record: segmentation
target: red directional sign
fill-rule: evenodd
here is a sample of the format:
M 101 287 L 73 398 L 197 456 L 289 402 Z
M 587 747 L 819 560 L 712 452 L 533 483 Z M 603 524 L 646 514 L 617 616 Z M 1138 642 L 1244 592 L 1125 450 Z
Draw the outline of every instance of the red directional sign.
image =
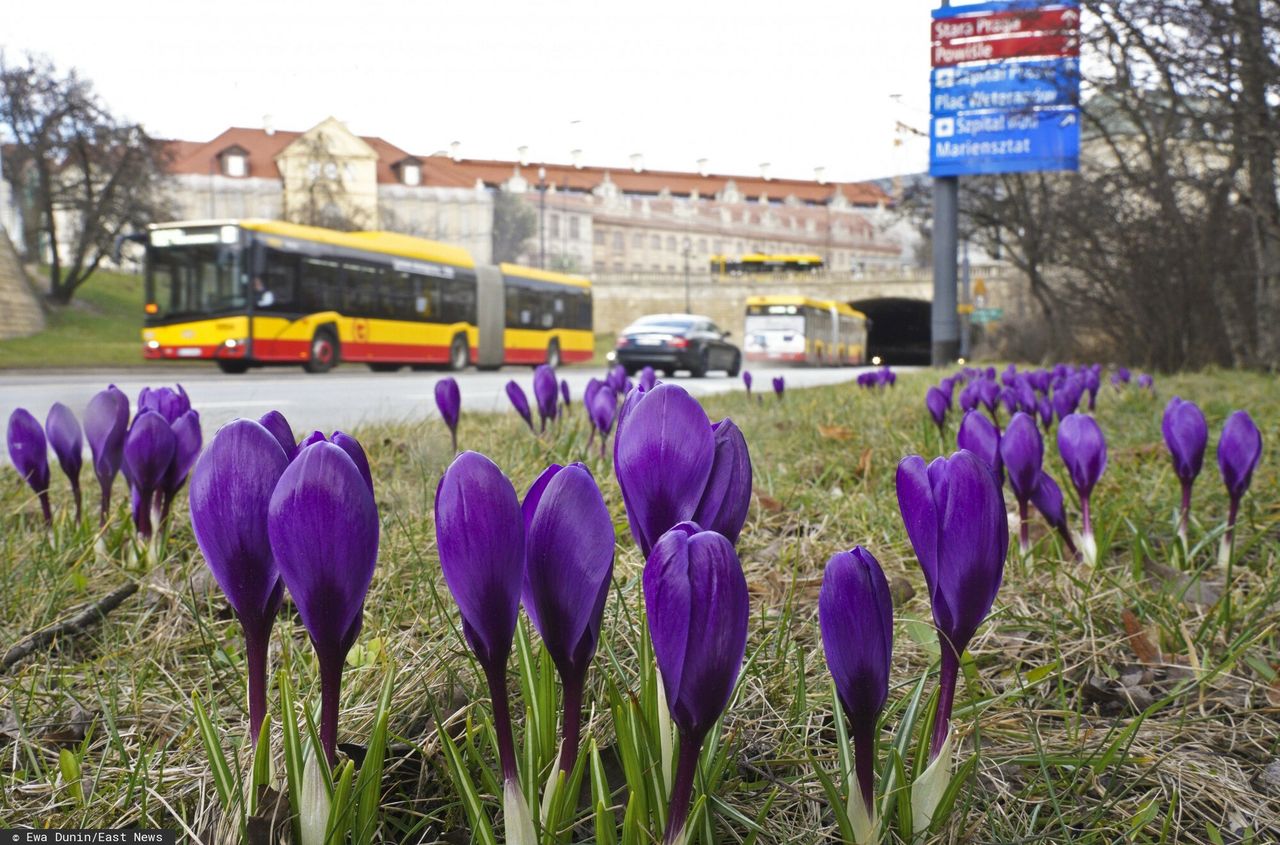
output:
M 932 48 L 932 67 L 942 67 L 968 62 L 1039 56 L 1056 57 L 1079 56 L 1079 38 L 1075 35 L 1047 34 L 1034 34 L 1021 36 L 936 44 Z
M 1009 36 L 1039 32 L 1052 32 L 1067 35 L 1079 25 L 1079 10 L 1074 8 L 1050 10 L 1025 10 L 940 19 L 932 21 L 931 33 L 933 42 L 949 42 L 956 39 Z

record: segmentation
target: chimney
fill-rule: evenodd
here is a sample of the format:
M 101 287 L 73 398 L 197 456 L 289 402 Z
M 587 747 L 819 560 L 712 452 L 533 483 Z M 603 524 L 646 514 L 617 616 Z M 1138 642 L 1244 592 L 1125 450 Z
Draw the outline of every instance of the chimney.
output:
M 631 167 L 634 172 L 639 173 L 643 171 L 643 153 L 634 153 L 630 155 Z
M 814 168 L 815 178 L 819 185 L 825 185 L 825 166 L 818 166 Z
M 450 143 L 449 148 L 449 156 L 453 162 L 460 161 L 461 156 L 460 155 L 461 142 L 455 140 Z
M 770 163 L 768 162 L 762 162 L 759 167 L 761 178 L 765 181 L 769 181 L 770 179 L 769 173 Z
M 574 169 L 581 169 L 582 167 L 581 161 L 582 155 L 582 149 L 574 149 L 569 152 Z
M 527 166 L 529 162 L 528 155 L 528 146 L 522 145 L 517 148 L 518 160 L 521 166 Z
M 699 158 L 696 163 L 699 175 L 705 178 L 708 174 L 708 158 Z
M 271 114 L 264 114 L 262 119 L 264 131 L 266 135 L 273 136 L 275 131 L 273 123 L 273 119 Z

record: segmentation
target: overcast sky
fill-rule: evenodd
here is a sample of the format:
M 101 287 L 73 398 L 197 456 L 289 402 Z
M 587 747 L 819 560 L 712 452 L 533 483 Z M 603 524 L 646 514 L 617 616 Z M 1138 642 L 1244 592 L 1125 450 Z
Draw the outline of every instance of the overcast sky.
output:
M 810 178 L 823 165 L 828 179 L 862 179 L 923 170 L 927 163 L 927 141 L 896 129 L 899 121 L 921 131 L 928 126 L 929 12 L 937 0 L 794 0 L 767 3 L 738 0 L 647 0 L 643 2 L 480 0 L 453 2 L 219 0 L 215 2 L 52 0 L 7 4 L 0 42 L 9 54 L 36 51 L 91 78 L 109 106 L 160 136 L 207 141 L 228 125 L 261 126 L 267 114 L 276 128 L 305 130 L 332 113 L 359 134 L 378 135 L 414 154 L 431 154 L 458 140 L 463 157 L 515 159 L 517 146 L 528 145 L 532 160 L 567 162 L 570 149 L 581 148 L 585 164 L 626 166 L 632 153 L 642 153 L 647 168 L 693 170 L 701 157 L 713 172 L 754 174 L 768 161 L 771 175 Z

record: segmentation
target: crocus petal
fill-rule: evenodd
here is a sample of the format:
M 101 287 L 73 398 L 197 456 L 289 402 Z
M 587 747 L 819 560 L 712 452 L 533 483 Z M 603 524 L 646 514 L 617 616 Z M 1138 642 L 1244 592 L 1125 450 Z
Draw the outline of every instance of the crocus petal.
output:
M 333 443 L 317 443 L 301 451 L 283 472 L 268 505 L 268 532 L 271 548 L 282 578 L 322 660 L 342 660 L 359 625 L 364 602 L 377 559 L 380 527 L 377 508 L 367 481 L 347 452 Z
M 8 422 L 7 441 L 10 459 L 19 473 L 37 493 L 43 493 L 48 490 L 50 482 L 50 471 L 48 461 L 48 444 L 44 430 L 34 416 L 21 407 L 12 412 Z
M 259 419 L 259 423 L 264 427 L 276 438 L 288 459 L 292 459 L 298 447 L 292 430 L 285 416 L 279 410 L 271 410 Z
M 1162 419 L 1162 434 L 1172 459 L 1176 474 L 1184 483 L 1190 483 L 1197 477 L 1201 470 L 1208 439 L 1208 427 L 1204 416 L 1196 404 L 1176 396 L 1168 403 Z
M 48 442 L 55 454 L 63 471 L 71 481 L 73 488 L 79 488 L 79 478 L 83 461 L 83 438 L 80 425 L 71 409 L 59 402 L 55 402 L 50 409 L 45 426 Z
M 973 411 L 965 412 L 957 432 L 957 444 L 960 448 L 972 452 L 985 461 L 1002 483 L 1004 471 L 1000 448 L 1001 435 L 995 425 L 988 417 Z
M 456 430 L 459 418 L 461 401 L 460 389 L 455 378 L 447 377 L 435 383 L 434 392 L 436 405 L 442 418 L 451 430 Z
M 819 620 L 826 661 L 847 714 L 854 723 L 873 724 L 887 701 L 893 636 L 893 611 L 889 587 L 878 561 L 861 546 L 850 551 L 838 553 L 830 558 L 825 567 L 818 603 Z
M 999 450 L 1002 462 L 1007 471 L 1010 486 L 1020 503 L 1028 502 L 1032 497 L 1041 472 L 1043 457 L 1043 441 L 1035 420 L 1024 412 L 1017 412 L 1011 419 L 999 441 Z
M 525 553 L 523 519 L 519 500 L 510 481 L 493 462 L 479 453 L 468 451 L 459 455 L 444 474 L 438 487 L 434 506 L 438 550 L 445 581 L 461 611 L 464 633 L 476 656 L 489 667 L 505 664 L 514 634 L 523 579 Z
M 1220 472 L 1231 499 L 1236 502 L 1247 492 L 1254 471 L 1259 463 L 1262 452 L 1262 441 L 1260 431 L 1246 411 L 1236 411 L 1224 423 L 1217 450 Z
M 235 611 L 246 625 L 263 623 L 273 616 L 280 602 L 279 576 L 268 534 L 268 510 L 273 492 L 289 461 L 275 434 L 252 420 L 237 419 L 220 428 L 192 470 L 189 497 L 191 520 L 195 538 L 211 571 Z
M 369 491 L 373 493 L 373 481 L 370 466 L 366 454 L 361 445 L 355 438 L 341 431 L 334 431 L 329 441 L 340 447 L 350 457 L 368 486 Z
M 558 407 L 558 385 L 555 372 L 550 366 L 543 364 L 535 368 L 533 380 L 534 395 L 537 403 L 540 417 L 545 427 L 545 421 L 556 418 Z
M 530 408 L 527 397 L 523 390 L 517 382 L 512 380 L 507 383 L 505 390 L 513 406 L 531 429 L 533 428 L 532 417 Z
M 124 443 L 128 427 L 129 413 L 129 401 L 126 395 L 113 385 L 96 394 L 90 401 L 84 414 L 84 432 L 90 446 L 95 474 L 104 489 L 109 489 L 122 464 Z
M 1092 417 L 1081 414 L 1071 414 L 1060 421 L 1057 438 L 1060 454 L 1067 468 L 1073 483 L 1082 498 L 1087 498 L 1105 469 L 1107 460 L 1106 441 L 1097 423 Z
M 154 491 L 161 488 L 165 480 L 176 449 L 176 441 L 172 427 L 160 413 L 152 410 L 145 410 L 135 418 L 126 438 L 124 449 L 124 460 L 132 486 L 142 491 Z
M 171 497 L 176 494 L 185 482 L 189 473 L 199 454 L 202 446 L 202 435 L 198 413 L 193 410 L 187 410 L 170 425 L 174 435 L 174 454 L 165 478 L 164 486 L 167 494 Z
M 615 471 L 622 492 L 633 537 L 646 557 L 659 537 L 677 523 L 691 519 L 698 508 L 711 471 L 715 450 L 715 439 L 708 419 L 700 404 L 681 387 L 663 383 L 647 393 L 632 392 L 624 404 L 615 439 Z
M 564 676 L 581 675 L 594 652 L 600 624 L 601 594 L 611 579 L 616 539 L 610 513 L 590 472 L 580 463 L 542 474 L 523 507 L 529 519 L 526 537 L 526 566 L 521 597 L 555 664 Z
M 752 470 L 749 452 L 745 438 L 732 419 L 727 418 L 712 425 L 715 452 L 706 487 L 692 520 L 706 529 L 717 532 L 736 544 L 749 509 L 752 486 Z
M 910 541 L 926 580 L 928 591 L 932 594 L 936 578 L 938 554 L 938 517 L 929 470 L 922 458 L 914 455 L 905 458 L 897 465 L 896 486 L 900 512 Z M 934 464 L 944 460 L 940 457 Z
M 1067 523 L 1064 507 L 1063 495 L 1058 485 L 1051 476 L 1042 471 L 1038 477 L 1031 500 L 1036 508 L 1051 526 L 1058 528 L 1065 527 Z
M 942 425 L 945 421 L 949 407 L 949 401 L 946 395 L 937 387 L 930 387 L 926 393 L 926 406 L 934 421 L 938 425 Z

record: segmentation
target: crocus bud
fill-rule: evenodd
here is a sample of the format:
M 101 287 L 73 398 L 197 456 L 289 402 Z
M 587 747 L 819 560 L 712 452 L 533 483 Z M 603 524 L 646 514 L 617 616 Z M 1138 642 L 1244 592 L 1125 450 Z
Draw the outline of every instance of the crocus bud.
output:
M 152 511 L 158 494 L 163 495 L 164 486 L 177 445 L 173 429 L 159 412 L 145 409 L 133 421 L 125 441 L 124 452 L 124 466 L 131 488 L 134 524 L 139 537 L 145 540 L 151 538 L 153 527 Z
M 10 416 L 7 433 L 7 442 L 10 459 L 19 473 L 36 493 L 39 499 L 46 525 L 52 525 L 52 517 L 48 494 L 50 482 L 50 471 L 48 461 L 48 444 L 44 430 L 34 416 L 22 408 L 17 408 Z
M 641 371 L 639 375 L 638 383 L 642 390 L 647 391 L 652 390 L 656 383 L 656 374 L 652 366 L 645 366 Z
M 248 670 L 250 741 L 256 744 L 267 707 L 267 654 L 270 632 L 283 598 L 283 585 L 268 536 L 268 513 L 272 494 L 289 461 L 277 437 L 259 423 L 238 418 L 221 428 L 192 470 L 189 496 L 192 531 L 208 566 L 240 622 L 245 639 Z
M 174 388 L 163 387 L 159 388 L 144 387 L 139 395 L 138 404 L 138 411 L 150 410 L 159 413 L 168 423 L 172 424 L 187 411 L 191 409 L 190 399 L 180 384 L 176 384 Z
M 531 432 L 535 431 L 532 420 L 532 416 L 529 403 L 526 394 L 516 381 L 512 380 L 506 384 L 506 392 L 513 406 L 517 412 L 524 420 L 528 426 Z
M 661 537 L 648 557 L 643 576 L 643 590 L 653 650 L 672 719 L 681 734 L 679 760 L 672 788 L 665 841 L 669 845 L 683 836 L 698 759 L 704 738 L 726 708 L 745 655 L 749 605 L 746 581 L 732 544 L 722 536 L 683 522 Z
M 1071 536 L 1065 512 L 1063 496 L 1060 488 L 1051 476 L 1042 471 L 1039 476 L 1032 497 L 1032 502 L 1048 523 L 1057 530 L 1068 550 L 1074 556 L 1080 555 Z
M 461 400 L 460 391 L 457 381 L 452 377 L 446 377 L 436 383 L 434 389 L 435 401 L 440 414 L 450 431 L 453 451 L 457 452 L 457 428 L 459 419 Z
M 742 375 L 742 380 L 745 387 L 746 393 L 750 396 L 752 388 L 753 378 L 751 372 L 747 370 L 743 370 Z
M 122 466 L 124 444 L 129 424 L 129 401 L 123 392 L 112 385 L 98 393 L 90 400 L 84 416 L 84 431 L 91 450 L 95 475 L 99 483 L 101 492 L 100 523 L 104 525 L 109 511 L 111 489 L 116 475 Z
M 571 397 L 569 384 L 566 378 L 560 381 L 560 390 L 561 398 L 566 409 L 571 405 Z
M 1041 474 L 1043 455 L 1043 441 L 1034 419 L 1023 412 L 1017 412 L 1011 419 L 999 441 L 999 452 L 1008 476 L 1009 484 L 1019 504 L 1020 524 L 1020 550 L 1024 555 L 1029 551 L 1028 506 L 1033 497 Z
M 268 536 L 280 575 L 309 634 L 319 665 L 322 698 L 320 740 L 329 764 L 335 760 L 339 700 L 344 661 L 362 626 L 363 606 L 377 560 L 380 527 L 378 511 L 370 486 L 347 451 L 334 443 L 319 442 L 303 448 L 283 472 L 270 498 L 268 509 Z
M 603 611 L 611 582 L 616 539 L 610 514 L 590 471 L 580 463 L 564 467 L 552 465 L 540 476 L 524 499 L 522 510 L 526 528 L 525 541 L 526 562 L 521 597 L 531 622 L 539 632 L 560 676 L 564 692 L 564 720 L 560 770 L 571 773 L 577 759 L 584 679 L 598 642 Z
M 939 430 L 940 434 L 944 433 L 945 423 L 950 403 L 945 393 L 939 388 L 935 386 L 928 389 L 926 393 L 925 401 L 927 409 Z
M 257 421 L 275 437 L 285 454 L 287 459 L 292 460 L 298 448 L 294 434 L 285 416 L 279 410 L 271 410 Z
M 727 418 L 711 425 L 714 438 L 714 456 L 711 471 L 700 502 L 694 513 L 693 521 L 709 530 L 720 534 L 736 544 L 749 509 L 752 486 L 752 470 L 749 452 L 745 439 L 740 430 L 731 419 Z
M 819 620 L 826 662 L 833 677 L 841 705 L 850 723 L 854 746 L 857 792 L 850 786 L 848 810 L 857 843 L 871 842 L 877 825 L 874 798 L 875 734 L 879 717 L 887 700 L 893 641 L 893 609 L 889 587 L 878 561 L 860 545 L 850 551 L 836 554 L 827 561 L 818 601 Z
M 76 523 L 80 521 L 82 506 L 80 483 L 79 479 L 82 466 L 83 438 L 80 424 L 71 410 L 65 405 L 56 401 L 51 408 L 47 417 L 45 428 L 49 444 L 52 448 L 64 473 L 70 482 L 74 501 Z
M 779 400 L 783 398 L 785 387 L 784 377 L 780 376 L 772 378 L 772 385 L 775 393 Z
M 1182 496 L 1178 527 L 1178 533 L 1185 550 L 1187 547 L 1187 532 L 1193 483 L 1201 470 L 1208 437 L 1208 426 L 1203 414 L 1195 403 L 1174 396 L 1167 405 L 1162 420 L 1162 433 L 1173 462 L 1175 472 L 1180 481 Z
M 606 379 L 606 383 L 614 389 L 615 393 L 624 394 L 629 391 L 626 389 L 628 378 L 625 367 L 619 364 L 611 368 L 608 373 Z
M 1262 441 L 1260 431 L 1246 411 L 1235 411 L 1224 423 L 1217 450 L 1220 472 L 1230 500 L 1227 530 L 1224 538 L 1220 560 L 1225 564 L 1230 559 L 1235 524 L 1237 520 L 1240 502 L 1250 486 L 1252 475 L 1260 460 L 1262 452 Z
M 1004 471 L 1000 448 L 1001 434 L 993 422 L 985 416 L 975 411 L 967 411 L 963 417 L 957 432 L 957 444 L 959 448 L 969 450 L 986 462 L 1001 483 L 1004 479 Z
M 166 521 L 174 499 L 186 481 L 203 445 L 198 412 L 189 408 L 170 424 L 174 435 L 174 454 L 165 475 L 160 504 L 161 522 Z
M 1091 417 L 1081 414 L 1071 414 L 1060 421 L 1057 436 L 1059 451 L 1081 501 L 1082 519 L 1082 550 L 1085 561 L 1091 565 L 1096 562 L 1097 552 L 1090 516 L 1090 500 L 1091 492 L 1105 470 L 1107 459 L 1106 441 L 1096 421 Z
M 541 430 L 545 432 L 548 420 L 555 419 L 558 409 L 558 384 L 554 370 L 549 365 L 543 364 L 535 368 L 533 379 L 534 396 L 538 407 Z
M 1037 412 L 1041 426 L 1046 433 L 1050 431 L 1052 427 L 1054 419 L 1054 411 L 1051 403 L 1047 398 L 1041 397 L 1037 399 Z
M 716 453 L 715 434 L 701 405 L 681 387 L 667 382 L 646 393 L 634 392 L 628 395 L 619 418 L 614 444 L 615 471 L 622 494 L 633 538 L 646 558 L 659 538 L 678 523 L 692 519 L 702 499 Z
M 928 824 L 949 780 L 950 748 L 949 724 L 961 654 L 990 610 L 1001 584 L 1008 543 L 1008 526 L 1000 485 L 989 466 L 974 453 L 962 450 L 947 458 L 938 458 L 926 467 L 922 458 L 910 455 L 899 464 L 897 475 L 898 501 L 907 533 L 924 574 L 941 648 L 940 690 L 930 748 L 930 765 L 912 787 L 912 808 L 919 830 Z
M 505 671 L 515 631 L 526 560 L 524 517 L 512 483 L 490 459 L 478 453 L 467 451 L 459 455 L 445 472 L 436 492 L 435 517 L 438 551 L 445 581 L 460 610 L 464 637 L 484 671 L 489 688 L 504 783 L 505 820 L 509 842 L 533 843 L 532 821 L 519 784 L 517 761 L 511 723 Z

